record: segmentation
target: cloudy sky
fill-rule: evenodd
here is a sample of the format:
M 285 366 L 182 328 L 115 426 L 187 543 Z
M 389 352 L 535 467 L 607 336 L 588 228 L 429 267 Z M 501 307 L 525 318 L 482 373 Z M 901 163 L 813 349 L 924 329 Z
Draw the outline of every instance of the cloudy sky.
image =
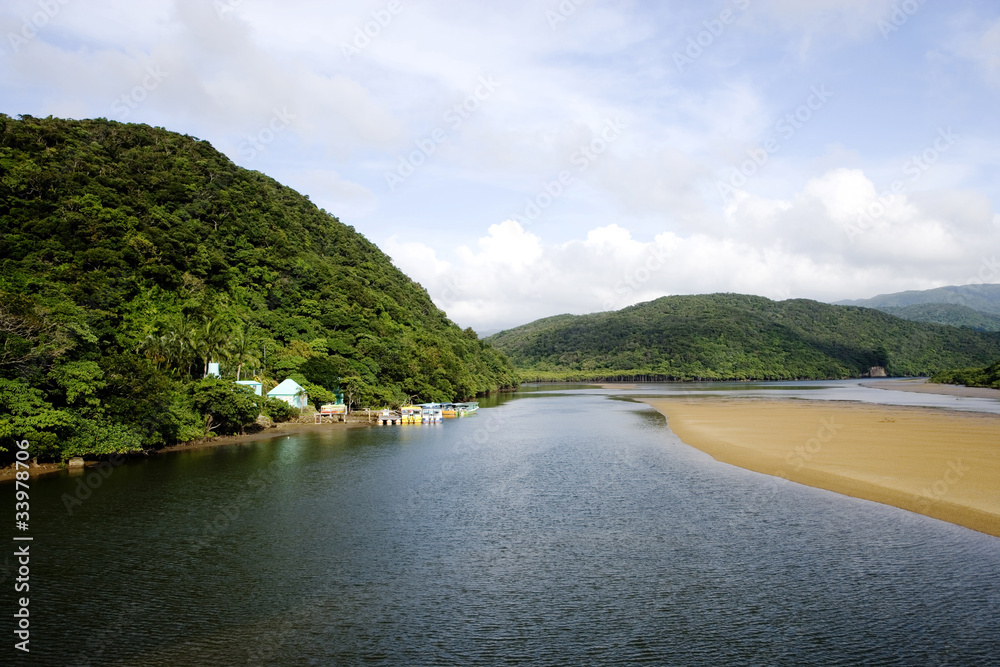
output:
M 1000 5 L 992 0 L 510 0 L 486 3 L 451 0 L 6 0 L 0 8 L 0 112 L 144 122 L 206 139 L 241 166 L 259 170 L 295 188 L 378 244 L 460 324 L 488 332 L 558 313 L 609 310 L 664 295 L 728 291 L 829 301 L 952 284 L 1000 281 Z

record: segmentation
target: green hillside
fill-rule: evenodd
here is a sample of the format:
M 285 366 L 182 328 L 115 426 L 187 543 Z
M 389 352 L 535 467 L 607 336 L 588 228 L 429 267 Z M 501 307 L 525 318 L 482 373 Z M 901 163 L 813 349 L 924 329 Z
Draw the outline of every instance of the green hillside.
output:
M 1000 316 L 979 311 L 962 305 L 942 303 L 926 303 L 899 307 L 887 306 L 878 306 L 877 309 L 897 317 L 913 321 L 941 324 L 958 327 L 967 327 L 983 331 L 1000 331 Z
M 77 121 L 0 116 L 0 446 L 9 449 L 13 436 L 28 435 L 35 453 L 52 457 L 160 446 L 201 433 L 230 409 L 217 406 L 210 415 L 211 397 L 228 395 L 202 379 L 209 361 L 220 362 L 224 380 L 255 375 L 270 386 L 289 376 L 305 384 L 313 399 L 329 398 L 339 384 L 348 400 L 359 405 L 392 404 L 411 398 L 434 401 L 468 398 L 516 382 L 509 362 L 470 329 L 460 330 L 431 301 L 425 291 L 399 271 L 377 247 L 302 196 L 260 173 L 239 168 L 205 141 L 155 128 L 98 120 Z
M 497 334 L 487 339 L 510 357 L 525 379 L 557 379 L 576 380 L 637 377 L 656 379 L 812 379 L 858 377 L 876 366 L 884 366 L 890 375 L 922 375 L 948 368 L 982 365 L 1000 357 L 1000 334 L 911 322 L 871 309 L 830 305 L 808 300 L 772 301 L 762 297 L 731 294 L 666 297 L 617 311 L 580 316 L 565 315 L 544 319 Z
M 836 305 L 849 305 L 872 308 L 897 307 L 904 307 L 922 304 L 952 304 L 962 306 L 988 314 L 1000 315 L 1000 284 L 973 284 L 958 286 L 948 286 L 929 290 L 904 292 L 880 295 L 867 299 L 841 301 Z
M 1000 389 L 1000 360 L 989 367 L 983 368 L 968 368 L 942 371 L 932 376 L 929 381 L 936 383 L 962 385 L 969 387 L 976 387 Z

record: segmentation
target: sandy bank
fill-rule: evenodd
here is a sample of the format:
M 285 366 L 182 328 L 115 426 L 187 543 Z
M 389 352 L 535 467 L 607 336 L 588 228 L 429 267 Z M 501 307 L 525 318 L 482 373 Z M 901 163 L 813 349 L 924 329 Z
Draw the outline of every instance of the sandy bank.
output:
M 902 407 L 814 401 L 783 401 L 702 397 L 649 399 L 644 401 L 666 416 L 671 429 L 685 442 L 726 463 L 815 487 L 895 506 L 1000 537 L 1000 416 Z
M 861 382 L 861 386 L 879 389 L 903 391 L 917 393 L 925 393 L 974 398 L 989 398 L 1000 400 L 1000 390 L 989 388 L 968 387 L 956 385 L 930 383 L 925 379 L 894 379 L 892 380 L 880 380 Z

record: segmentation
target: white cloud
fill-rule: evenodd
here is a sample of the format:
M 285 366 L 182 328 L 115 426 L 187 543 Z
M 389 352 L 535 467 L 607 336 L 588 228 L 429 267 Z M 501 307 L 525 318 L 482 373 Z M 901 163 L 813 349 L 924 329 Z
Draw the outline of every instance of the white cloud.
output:
M 345 56 L 343 49 L 386 3 L 382 0 L 285 0 L 279 3 L 222 0 L 231 10 L 220 16 L 213 0 L 92 0 L 68 3 L 19 53 L 0 56 L 0 94 L 6 114 L 113 116 L 113 102 L 139 85 L 150 66 L 168 73 L 123 120 L 150 123 L 204 138 L 239 163 L 277 177 L 376 240 L 390 237 L 387 249 L 458 321 L 484 327 L 510 325 L 562 311 L 586 312 L 670 293 L 727 290 L 836 299 L 961 281 L 974 273 L 984 252 L 998 247 L 997 132 L 991 116 L 1000 82 L 1000 19 L 989 3 L 926 3 L 885 40 L 877 25 L 901 0 L 755 0 L 705 46 L 703 54 L 681 72 L 672 57 L 726 8 L 744 1 L 646 3 L 629 0 L 582 3 L 554 26 L 546 15 L 559 1 L 407 3 L 358 53 Z M 879 201 L 887 184 L 906 177 L 904 165 L 951 123 L 961 140 L 893 200 Z M 445 134 L 411 180 L 390 191 L 384 175 L 439 127 Z M 814 87 L 828 84 L 835 97 L 790 137 L 776 123 L 806 103 Z M 445 122 L 443 113 L 472 93 L 482 76 L 501 83 L 457 128 Z M 717 188 L 775 137 L 780 144 L 727 202 Z M 574 158 L 600 135 L 608 120 L 620 120 L 625 128 L 584 170 Z M 39 0 L 11 0 L 0 7 L 0 33 L 18 29 Z M 564 170 L 573 177 L 536 218 L 523 213 Z M 278 133 L 268 128 L 277 111 L 294 116 Z M 845 232 L 866 209 L 876 212 L 858 233 Z M 264 134 L 270 141 L 250 152 L 246 142 Z
M 1000 234 L 989 211 L 978 205 L 971 212 L 979 217 L 975 229 L 946 223 L 945 208 L 961 217 L 965 201 L 959 197 L 941 199 L 931 212 L 904 195 L 899 195 L 864 228 L 848 234 L 860 211 L 867 211 L 881 201 L 873 183 L 859 170 L 836 169 L 812 180 L 791 200 L 768 200 L 741 192 L 726 213 L 729 235 L 659 233 L 650 241 L 635 240 L 628 230 L 614 223 L 589 230 L 584 238 L 548 244 L 513 220 L 491 226 L 476 248 L 459 248 L 454 264 L 443 260 L 426 244 L 390 239 L 388 247 L 398 266 L 424 285 L 438 304 L 459 324 L 485 330 L 504 328 L 567 311 L 581 313 L 613 309 L 670 294 L 684 293 L 735 292 L 758 294 L 777 299 L 797 297 L 836 300 L 849 295 L 866 295 L 876 283 L 881 291 L 920 289 L 973 280 L 983 247 L 997 247 Z

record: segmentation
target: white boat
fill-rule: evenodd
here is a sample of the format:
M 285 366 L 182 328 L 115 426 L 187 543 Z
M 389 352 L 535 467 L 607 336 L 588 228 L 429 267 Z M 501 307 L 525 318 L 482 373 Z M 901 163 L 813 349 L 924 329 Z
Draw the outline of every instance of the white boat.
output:
M 439 422 L 443 420 L 443 413 L 440 404 L 423 404 L 421 412 L 422 421 L 425 423 L 434 422 Z

